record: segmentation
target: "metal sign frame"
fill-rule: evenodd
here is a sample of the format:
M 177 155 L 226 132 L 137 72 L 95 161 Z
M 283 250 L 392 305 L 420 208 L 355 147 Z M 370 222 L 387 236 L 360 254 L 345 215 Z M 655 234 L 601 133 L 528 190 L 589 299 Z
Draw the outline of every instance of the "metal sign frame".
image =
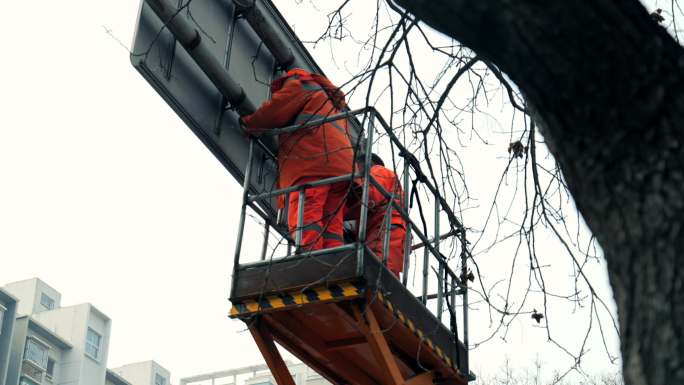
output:
M 273 4 L 267 0 L 142 0 L 130 59 L 132 64 L 233 176 L 239 183 L 244 184 L 244 172 L 249 156 L 249 141 L 239 126 L 239 115 L 248 113 L 270 97 L 270 82 L 284 70 L 296 67 L 318 73 L 322 72 Z M 278 151 L 275 138 L 264 138 L 255 149 L 256 166 L 248 184 L 251 192 L 265 192 L 276 188 L 277 168 L 272 155 Z M 260 202 L 260 206 L 274 218 L 276 214 L 275 203 L 271 202 Z

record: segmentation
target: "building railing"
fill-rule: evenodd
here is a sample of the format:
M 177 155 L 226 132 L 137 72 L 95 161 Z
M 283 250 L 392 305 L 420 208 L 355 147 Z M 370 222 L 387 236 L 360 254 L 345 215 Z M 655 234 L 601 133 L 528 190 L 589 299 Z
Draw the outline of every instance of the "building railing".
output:
M 257 138 L 250 139 L 249 157 L 244 176 L 244 191 L 233 266 L 233 278 L 241 268 L 272 263 L 273 259 L 266 261 L 270 229 L 275 229 L 288 243 L 286 258 L 301 256 L 312 257 L 336 252 L 357 250 L 357 267 L 363 269 L 363 259 L 372 252 L 366 243 L 370 186 L 376 188 L 388 201 L 385 217 L 388 223 L 393 211 L 397 211 L 407 225 L 407 233 L 404 249 L 404 267 L 401 283 L 407 287 L 412 251 L 423 249 L 420 295 L 416 297 L 427 307 L 427 300 L 437 299 L 436 316 L 441 321 L 446 301 L 450 317 L 449 328 L 458 337 L 455 300 L 457 295 L 462 296 L 463 342 L 467 353 L 468 345 L 468 314 L 467 259 L 468 255 L 464 228 L 438 189 L 423 172 L 417 158 L 409 152 L 380 114 L 372 106 L 282 128 L 266 130 L 261 135 L 277 135 L 340 120 L 361 117 L 361 131 L 356 139 L 355 151 L 363 144 L 363 153 L 367 155 L 362 169 L 346 175 L 322 179 L 304 184 L 255 194 L 250 193 L 249 186 L 252 176 L 255 146 L 259 146 L 263 152 L 275 160 L 276 156 Z M 361 183 L 360 213 L 357 225 L 357 242 L 329 249 L 300 252 L 304 224 L 305 190 L 314 187 L 355 180 Z M 403 202 L 399 204 L 392 192 L 388 192 L 370 175 L 372 146 L 376 129 L 381 130 L 399 151 L 398 155 L 403 161 Z M 409 214 L 411 192 L 410 175 L 412 171 L 418 182 L 432 195 L 434 203 L 434 238 L 428 239 L 427 229 L 423 230 L 412 220 Z M 264 220 L 265 228 L 260 261 L 240 264 L 247 206 L 251 208 Z M 441 241 L 452 236 L 457 237 L 460 243 L 461 275 L 454 272 L 448 264 L 448 258 L 440 251 Z M 299 193 L 296 231 L 293 238 L 282 221 L 287 220 L 289 208 L 289 193 Z M 278 218 L 271 218 L 258 204 L 269 205 L 274 198 L 284 196 L 285 208 L 278 211 Z M 428 294 L 430 261 L 437 262 L 437 294 Z M 450 228 L 446 234 L 440 234 L 440 213 L 445 213 L 449 220 Z M 390 226 L 386 224 L 383 245 L 384 265 L 387 261 Z M 421 243 L 412 245 L 414 235 Z M 365 122 L 368 129 L 362 129 Z M 468 373 L 468 367 L 461 369 Z

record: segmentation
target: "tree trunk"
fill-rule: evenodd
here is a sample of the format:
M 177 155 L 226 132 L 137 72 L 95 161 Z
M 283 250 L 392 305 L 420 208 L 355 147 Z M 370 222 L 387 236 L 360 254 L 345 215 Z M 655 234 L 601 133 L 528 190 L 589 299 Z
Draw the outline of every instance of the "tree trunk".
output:
M 655 22 L 637 0 L 518 1 L 472 0 L 395 0 L 398 4 L 432 27 L 456 39 L 497 65 L 517 84 L 540 118 L 544 136 L 561 167 L 577 206 L 603 248 L 618 309 L 625 382 L 629 385 L 684 384 L 684 276 L 684 200 L 684 49 Z

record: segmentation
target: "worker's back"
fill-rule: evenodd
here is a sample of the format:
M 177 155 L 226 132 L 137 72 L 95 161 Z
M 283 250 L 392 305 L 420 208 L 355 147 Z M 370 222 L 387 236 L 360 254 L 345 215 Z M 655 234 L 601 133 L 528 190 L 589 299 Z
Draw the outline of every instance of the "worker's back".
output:
M 403 207 L 403 193 L 401 185 L 395 173 L 389 169 L 381 165 L 375 165 L 371 167 L 370 174 L 383 188 L 387 192 L 393 195 L 396 203 Z M 369 216 L 369 227 L 375 227 L 380 224 L 375 222 L 384 220 L 385 213 L 387 212 L 387 205 L 389 201 L 375 186 L 370 185 L 369 194 L 369 200 L 373 206 Z M 391 213 L 391 224 L 404 225 L 404 221 L 397 210 L 393 209 Z
M 386 219 L 390 200 L 381 193 L 372 183 L 369 190 L 369 206 L 372 206 L 368 213 L 367 232 L 367 244 L 376 256 L 382 260 L 387 259 L 387 266 L 397 277 L 403 269 L 404 253 L 404 244 L 406 237 L 406 222 L 398 211 L 392 207 L 388 229 Z M 370 176 L 381 185 L 383 189 L 394 197 L 394 201 L 403 208 L 403 192 L 399 181 L 395 173 L 382 165 L 376 164 L 370 170 Z M 385 234 L 389 234 L 388 247 L 388 256 L 384 252 Z
M 298 179 L 308 177 L 328 177 L 348 174 L 352 172 L 353 162 L 353 152 L 346 118 L 316 126 L 302 129 L 292 133 L 280 134 L 279 139 L 278 161 L 280 173 L 279 186 L 284 187 L 295 185 Z M 271 100 L 263 104 L 257 112 L 243 119 L 248 127 L 260 129 L 276 128 L 296 124 L 302 124 L 321 119 L 340 113 L 340 109 L 335 104 L 326 89 L 309 75 L 294 74 L 283 79 L 282 84 L 275 84 Z

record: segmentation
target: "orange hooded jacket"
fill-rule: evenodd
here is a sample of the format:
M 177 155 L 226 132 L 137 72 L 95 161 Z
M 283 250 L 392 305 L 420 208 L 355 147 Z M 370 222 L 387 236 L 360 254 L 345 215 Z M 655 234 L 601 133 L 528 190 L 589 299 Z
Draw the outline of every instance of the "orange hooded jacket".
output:
M 395 173 L 381 165 L 373 165 L 370 170 L 370 174 L 383 188 L 387 192 L 394 195 L 394 200 L 399 206 L 403 208 L 403 193 L 401 185 Z M 369 185 L 369 203 L 373 209 L 369 211 L 368 228 L 381 228 L 386 212 L 386 207 L 389 201 L 379 190 L 372 185 Z M 391 215 L 391 225 L 398 225 L 406 230 L 406 222 L 398 211 L 393 208 Z
M 368 245 L 376 256 L 381 259 L 387 257 L 387 267 L 398 277 L 403 269 L 404 261 L 407 223 L 396 208 L 392 210 L 390 221 L 390 234 L 388 255 L 384 257 L 384 232 L 386 228 L 385 218 L 389 201 L 377 188 L 371 186 L 369 190 L 369 204 L 372 208 L 368 213 L 367 238 Z M 395 173 L 381 165 L 374 165 L 370 171 L 370 175 L 389 193 L 394 195 L 394 201 L 403 209 L 403 193 L 401 185 Z
M 341 119 L 318 126 L 306 128 L 294 132 L 279 135 L 278 161 L 279 165 L 279 188 L 293 186 L 303 177 L 312 177 L 323 178 L 351 174 L 353 167 L 354 159 L 347 119 Z M 343 93 L 326 78 L 300 69 L 294 69 L 272 83 L 272 96 L 270 100 L 263 103 L 256 112 L 243 118 L 245 125 L 250 129 L 270 129 L 305 123 L 338 114 L 346 107 Z

